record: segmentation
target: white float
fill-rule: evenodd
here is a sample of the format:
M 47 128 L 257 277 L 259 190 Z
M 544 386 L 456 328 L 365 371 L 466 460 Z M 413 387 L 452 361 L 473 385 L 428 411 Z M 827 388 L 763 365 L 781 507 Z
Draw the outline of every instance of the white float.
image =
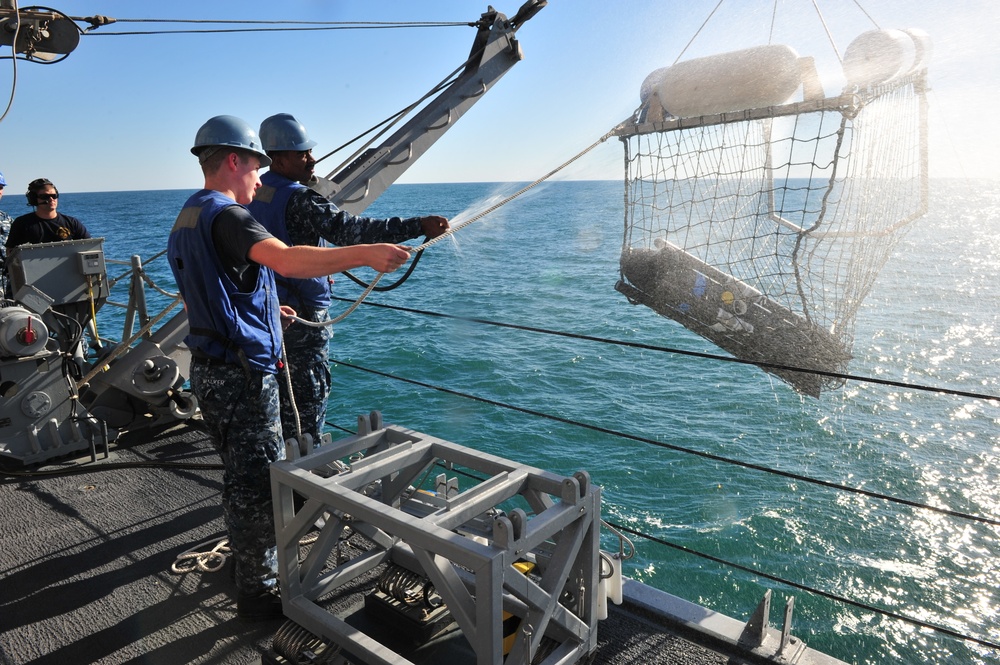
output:
M 658 106 L 674 117 L 693 117 L 774 106 L 786 103 L 794 96 L 802 82 L 800 58 L 793 48 L 783 45 L 765 45 L 716 55 L 693 59 L 655 70 L 643 82 L 640 89 L 640 100 L 654 110 Z
M 848 88 L 862 88 L 881 84 L 908 73 L 913 69 L 917 61 L 917 47 L 913 37 L 903 30 L 888 29 L 884 30 L 874 30 L 863 33 L 853 40 L 846 49 L 843 61 L 843 67 Z

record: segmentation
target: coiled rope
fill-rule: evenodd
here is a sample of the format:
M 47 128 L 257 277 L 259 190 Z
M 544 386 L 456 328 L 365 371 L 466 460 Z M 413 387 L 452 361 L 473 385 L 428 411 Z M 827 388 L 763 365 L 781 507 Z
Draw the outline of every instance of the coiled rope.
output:
M 178 575 L 193 572 L 212 573 L 221 570 L 232 553 L 227 536 L 200 543 L 177 555 L 170 568 L 171 572 Z M 318 533 L 312 532 L 300 538 L 299 546 L 309 545 L 318 539 Z
M 195 571 L 204 572 L 216 572 L 222 568 L 231 551 L 227 537 L 216 540 L 206 541 L 195 546 L 178 555 L 170 568 L 171 572 L 175 574 L 182 574 Z M 207 546 L 211 546 L 211 549 L 203 550 Z

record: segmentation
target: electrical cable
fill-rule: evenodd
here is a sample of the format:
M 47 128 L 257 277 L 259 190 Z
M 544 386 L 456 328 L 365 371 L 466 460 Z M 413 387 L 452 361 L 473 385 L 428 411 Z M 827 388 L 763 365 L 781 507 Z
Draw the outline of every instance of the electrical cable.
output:
M 12 60 L 12 80 L 10 92 L 7 104 L 2 114 L 0 114 L 0 123 L 9 114 L 14 100 L 17 86 L 17 60 L 16 53 L 9 58 Z M 20 15 L 18 11 L 18 0 L 12 0 L 14 13 L 16 17 L 12 41 L 12 52 L 13 54 L 20 32 L 21 25 L 20 20 Z

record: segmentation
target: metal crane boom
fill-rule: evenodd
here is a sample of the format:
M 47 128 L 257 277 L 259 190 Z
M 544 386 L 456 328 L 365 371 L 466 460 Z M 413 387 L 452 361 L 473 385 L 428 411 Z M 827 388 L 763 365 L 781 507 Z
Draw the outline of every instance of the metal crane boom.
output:
M 523 23 L 545 6 L 547 0 L 529 0 L 511 20 L 491 7 L 481 17 L 469 60 L 461 73 L 433 99 L 379 146 L 367 149 L 345 167 L 309 184 L 340 208 L 354 214 L 360 214 L 411 166 L 421 156 L 510 69 L 524 57 L 514 33 Z

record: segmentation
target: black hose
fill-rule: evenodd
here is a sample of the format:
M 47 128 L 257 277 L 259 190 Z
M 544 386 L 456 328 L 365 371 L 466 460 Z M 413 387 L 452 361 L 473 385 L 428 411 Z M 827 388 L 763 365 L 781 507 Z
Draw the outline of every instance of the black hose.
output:
M 385 286 L 376 286 L 370 290 L 377 292 L 385 292 L 393 290 L 404 283 L 410 276 L 419 262 L 424 250 L 419 250 L 415 258 L 401 278 L 392 284 Z M 369 288 L 370 284 L 363 281 L 346 270 L 341 273 L 358 285 L 365 289 Z

